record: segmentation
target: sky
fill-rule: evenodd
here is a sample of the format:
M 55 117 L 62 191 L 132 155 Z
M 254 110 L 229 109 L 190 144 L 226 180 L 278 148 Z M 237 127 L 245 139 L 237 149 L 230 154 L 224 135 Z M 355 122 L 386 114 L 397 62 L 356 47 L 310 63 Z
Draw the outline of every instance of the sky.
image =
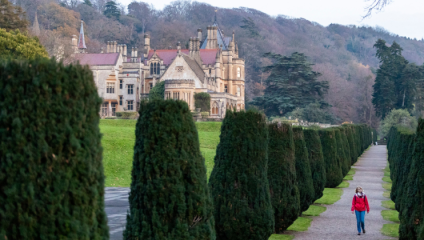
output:
M 246 7 L 256 9 L 272 16 L 284 15 L 296 18 L 304 18 L 308 20 L 316 22 L 324 26 L 334 23 L 345 25 L 365 25 L 374 27 L 377 26 L 382 27 L 388 31 L 397 35 L 420 39 L 424 38 L 424 1 L 418 0 L 392 0 L 392 3 L 385 8 L 382 12 L 376 12 L 370 17 L 364 20 L 362 18 L 366 13 L 365 8 L 371 3 L 364 0 L 258 0 L 216 0 L 212 1 L 208 0 L 198 0 L 198 2 L 203 2 L 221 8 L 231 8 Z M 171 2 L 171 0 L 141 0 L 150 4 L 159 10 Z M 116 0 L 126 6 L 134 0 Z

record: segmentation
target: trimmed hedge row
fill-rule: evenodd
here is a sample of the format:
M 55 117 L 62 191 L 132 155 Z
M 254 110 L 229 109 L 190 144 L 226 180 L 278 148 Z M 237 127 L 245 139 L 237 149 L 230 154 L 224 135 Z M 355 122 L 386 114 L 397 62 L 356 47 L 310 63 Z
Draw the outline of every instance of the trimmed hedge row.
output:
M 414 133 L 407 129 L 400 127 L 392 127 L 389 132 L 387 139 L 388 156 L 388 160 L 390 164 L 390 176 L 392 181 L 391 198 L 395 203 L 395 207 L 399 212 L 400 225 L 399 230 L 399 239 L 403 240 L 410 239 L 424 239 L 424 159 L 424 120 L 420 118 L 416 132 Z

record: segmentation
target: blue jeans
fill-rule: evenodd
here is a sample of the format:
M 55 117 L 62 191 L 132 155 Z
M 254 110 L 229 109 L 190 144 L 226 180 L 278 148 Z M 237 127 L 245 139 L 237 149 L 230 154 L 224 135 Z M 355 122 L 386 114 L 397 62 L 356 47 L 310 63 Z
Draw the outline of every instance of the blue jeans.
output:
M 358 233 L 361 233 L 361 226 L 362 228 L 363 229 L 364 229 L 365 215 L 365 211 L 357 211 L 355 210 L 356 217 L 357 221 L 357 227 Z

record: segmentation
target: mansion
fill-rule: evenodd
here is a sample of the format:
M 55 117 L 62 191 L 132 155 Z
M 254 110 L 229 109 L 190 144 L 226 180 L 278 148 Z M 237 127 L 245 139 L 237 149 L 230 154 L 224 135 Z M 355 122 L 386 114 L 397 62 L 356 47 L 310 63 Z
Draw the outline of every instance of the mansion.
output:
M 165 99 L 177 99 L 186 101 L 191 111 L 195 111 L 194 94 L 201 92 L 209 93 L 211 100 L 209 118 L 223 118 L 227 109 L 241 110 L 245 109 L 245 66 L 244 59 L 239 58 L 238 46 L 233 32 L 232 36 L 225 36 L 216 22 L 212 25 L 207 27 L 206 37 L 203 37 L 203 29 L 197 29 L 197 36 L 189 38 L 188 49 L 182 49 L 181 44 L 177 43 L 175 48 L 161 49 L 152 49 L 149 34 L 144 35 L 144 49 L 133 48 L 129 51 L 126 44 L 118 44 L 114 41 L 108 42 L 106 53 L 87 53 L 82 22 L 79 38 L 74 35 L 72 39 L 72 46 L 75 52 L 74 59 L 84 65 L 88 65 L 93 72 L 94 79 L 99 95 L 103 100 L 101 111 L 101 117 L 115 117 L 117 112 L 130 111 L 134 112 L 138 110 L 139 101 L 148 96 L 149 92 L 158 82 L 165 81 Z

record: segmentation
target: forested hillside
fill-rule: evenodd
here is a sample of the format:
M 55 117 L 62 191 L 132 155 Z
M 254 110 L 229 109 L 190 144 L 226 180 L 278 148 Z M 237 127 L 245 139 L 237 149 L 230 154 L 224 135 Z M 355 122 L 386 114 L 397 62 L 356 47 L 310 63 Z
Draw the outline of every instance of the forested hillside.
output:
M 380 62 L 375 56 L 376 50 L 372 47 L 379 37 L 390 44 L 395 41 L 404 49 L 402 54 L 408 61 L 421 65 L 424 61 L 424 41 L 397 36 L 379 28 L 348 26 L 333 24 L 326 27 L 314 22 L 282 16 L 273 17 L 256 10 L 247 8 L 221 9 L 204 3 L 179 1 L 173 2 L 162 10 L 157 10 L 144 2 L 134 2 L 127 6 L 122 5 L 116 0 L 116 9 L 106 8 L 107 0 L 10 0 L 27 11 L 27 17 L 32 23 L 37 9 L 41 31 L 40 40 L 52 56 L 55 52 L 59 43 L 68 43 L 72 34 L 78 34 L 80 19 L 84 19 L 89 52 L 100 52 L 100 48 L 105 46 L 106 41 L 116 41 L 141 48 L 143 44 L 143 32 L 151 33 L 151 46 L 156 49 L 176 46 L 178 41 L 185 45 L 190 37 L 196 36 L 197 27 L 204 29 L 211 24 L 217 8 L 217 18 L 221 29 L 228 35 L 235 31 L 241 57 L 246 59 L 246 95 L 249 101 L 254 97 L 263 94 L 263 82 L 268 75 L 262 73 L 261 68 L 272 63 L 262 55 L 268 52 L 289 55 L 295 52 L 304 53 L 314 65 L 313 69 L 322 74 L 319 79 L 328 81 L 330 86 L 326 99 L 332 106 L 331 110 L 339 122 L 349 121 L 369 123 L 375 126 L 379 123 L 371 103 L 372 87 L 375 78 L 374 69 L 378 68 Z

